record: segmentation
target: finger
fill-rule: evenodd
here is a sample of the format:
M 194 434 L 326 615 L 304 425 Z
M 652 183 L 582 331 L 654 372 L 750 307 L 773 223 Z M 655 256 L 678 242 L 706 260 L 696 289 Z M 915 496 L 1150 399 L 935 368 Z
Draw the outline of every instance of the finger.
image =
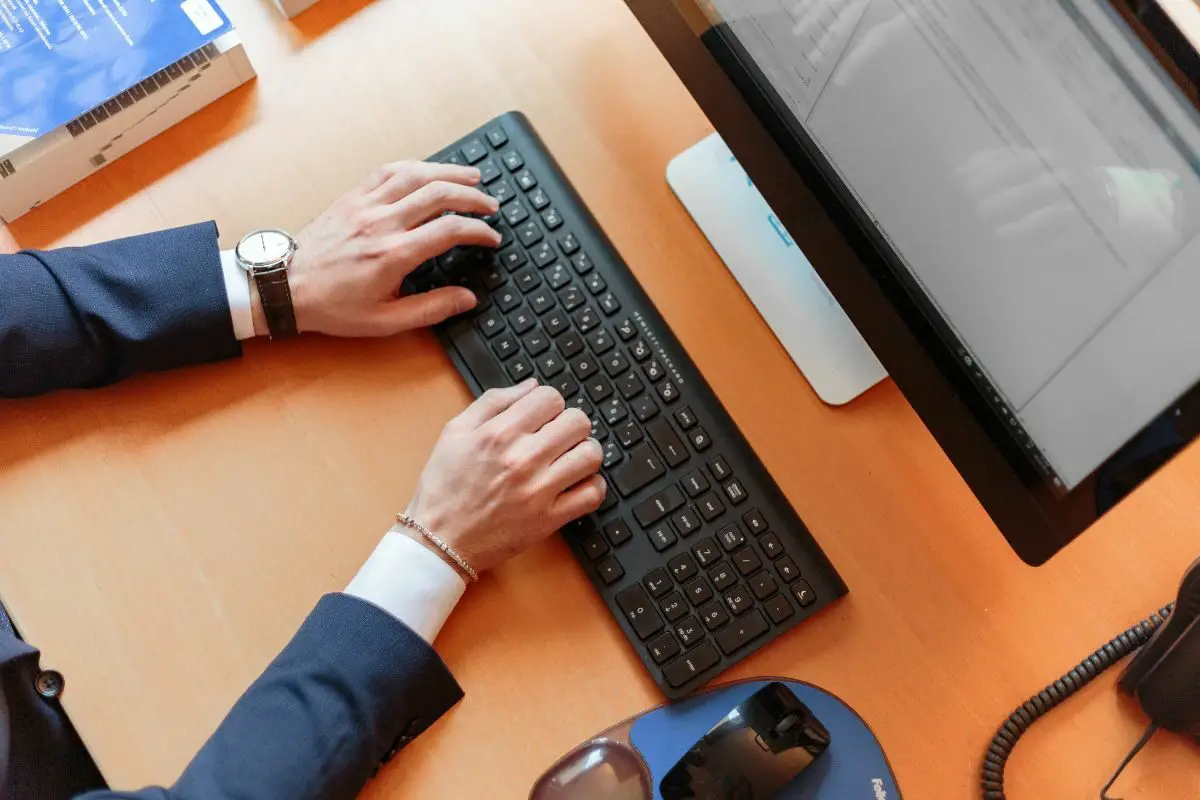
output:
M 536 378 L 531 378 L 512 387 L 490 389 L 483 394 L 458 416 L 458 420 L 473 428 L 477 428 L 510 408 L 513 404 L 533 391 L 538 385 Z
M 499 204 L 496 199 L 473 187 L 447 181 L 439 180 L 425 185 L 393 204 L 395 216 L 401 228 L 408 230 L 415 228 L 447 212 L 466 214 L 488 215 L 498 210 Z
M 601 467 L 603 459 L 603 448 L 597 440 L 588 438 L 576 445 L 551 464 L 547 472 L 546 485 L 558 491 L 565 490 L 597 474 Z
M 388 336 L 405 331 L 433 326 L 445 320 L 474 308 L 477 302 L 475 295 L 467 288 L 453 286 L 439 288 L 426 292 L 405 296 L 380 306 L 373 312 L 379 336 Z
M 501 235 L 481 220 L 451 214 L 440 217 L 405 233 L 400 234 L 398 246 L 392 250 L 395 257 L 389 277 L 397 283 L 417 266 L 430 259 L 443 254 L 457 246 L 473 246 L 496 247 L 501 239 Z
M 556 389 L 546 386 L 539 386 L 486 424 L 496 427 L 505 439 L 512 440 L 523 434 L 533 434 L 564 411 L 565 401 L 562 396 Z
M 425 185 L 435 181 L 445 181 L 470 186 L 478 185 L 482 177 L 477 168 L 449 164 L 403 161 L 382 166 L 369 178 L 366 185 L 369 197 L 372 201 L 384 204 L 394 203 Z
M 603 477 L 595 475 L 559 495 L 552 506 L 550 516 L 555 527 L 560 528 L 577 519 L 598 510 L 605 497 L 607 487 Z
M 588 438 L 591 431 L 591 422 L 587 415 L 579 408 L 568 408 L 530 437 L 529 448 L 540 464 L 551 464 L 556 460 Z

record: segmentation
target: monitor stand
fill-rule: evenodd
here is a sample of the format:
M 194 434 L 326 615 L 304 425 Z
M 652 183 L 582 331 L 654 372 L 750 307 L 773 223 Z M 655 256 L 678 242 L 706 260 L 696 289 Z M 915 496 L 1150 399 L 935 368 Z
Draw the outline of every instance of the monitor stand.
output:
M 667 181 L 819 397 L 830 406 L 848 403 L 887 376 L 886 372 L 798 246 L 793 241 L 719 135 L 714 133 L 674 158 L 667 168 Z

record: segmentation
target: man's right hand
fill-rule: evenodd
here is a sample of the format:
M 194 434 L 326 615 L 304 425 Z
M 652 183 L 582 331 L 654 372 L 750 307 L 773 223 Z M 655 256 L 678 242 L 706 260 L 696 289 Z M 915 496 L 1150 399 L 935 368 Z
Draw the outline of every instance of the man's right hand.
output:
M 575 519 L 597 510 L 605 495 L 606 483 L 598 474 L 604 454 L 600 443 L 589 437 L 591 426 L 587 415 L 577 408 L 568 408 L 558 391 L 530 380 L 515 387 L 489 391 L 446 426 L 424 470 L 406 513 L 446 542 L 479 572 L 491 568 L 524 550 Z
M 396 297 L 403 279 L 424 262 L 459 245 L 497 247 L 501 236 L 483 221 L 465 215 L 489 215 L 499 208 L 495 199 L 475 188 L 481 179 L 478 168 L 423 162 L 399 162 L 381 167 L 360 186 L 335 201 L 331 207 L 297 234 L 298 248 L 288 273 L 298 329 L 345 337 L 387 336 L 411 329 L 430 326 L 473 308 L 477 300 L 469 289 L 448 287 L 406 297 Z M 256 296 L 253 302 L 256 333 L 266 334 L 266 323 Z

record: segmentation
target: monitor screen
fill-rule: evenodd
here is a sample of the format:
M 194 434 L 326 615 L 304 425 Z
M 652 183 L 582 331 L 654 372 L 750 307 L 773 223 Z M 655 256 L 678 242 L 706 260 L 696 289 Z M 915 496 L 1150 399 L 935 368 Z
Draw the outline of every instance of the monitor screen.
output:
M 709 0 L 694 4 L 712 25 L 707 36 L 735 58 L 805 139 L 885 245 L 903 285 L 918 301 L 1038 473 L 1059 494 L 1073 490 L 1200 380 L 1200 115 L 1113 6 L 1098 0 Z

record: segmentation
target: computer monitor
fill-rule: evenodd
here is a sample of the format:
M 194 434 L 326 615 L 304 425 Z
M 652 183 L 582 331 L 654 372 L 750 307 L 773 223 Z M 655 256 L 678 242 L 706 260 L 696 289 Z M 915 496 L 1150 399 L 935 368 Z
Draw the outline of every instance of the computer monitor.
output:
M 1200 60 L 1176 22 L 1153 0 L 626 0 L 631 8 L 1010 543 L 1025 562 L 1040 564 L 1066 545 L 1195 438 L 1200 420 Z

